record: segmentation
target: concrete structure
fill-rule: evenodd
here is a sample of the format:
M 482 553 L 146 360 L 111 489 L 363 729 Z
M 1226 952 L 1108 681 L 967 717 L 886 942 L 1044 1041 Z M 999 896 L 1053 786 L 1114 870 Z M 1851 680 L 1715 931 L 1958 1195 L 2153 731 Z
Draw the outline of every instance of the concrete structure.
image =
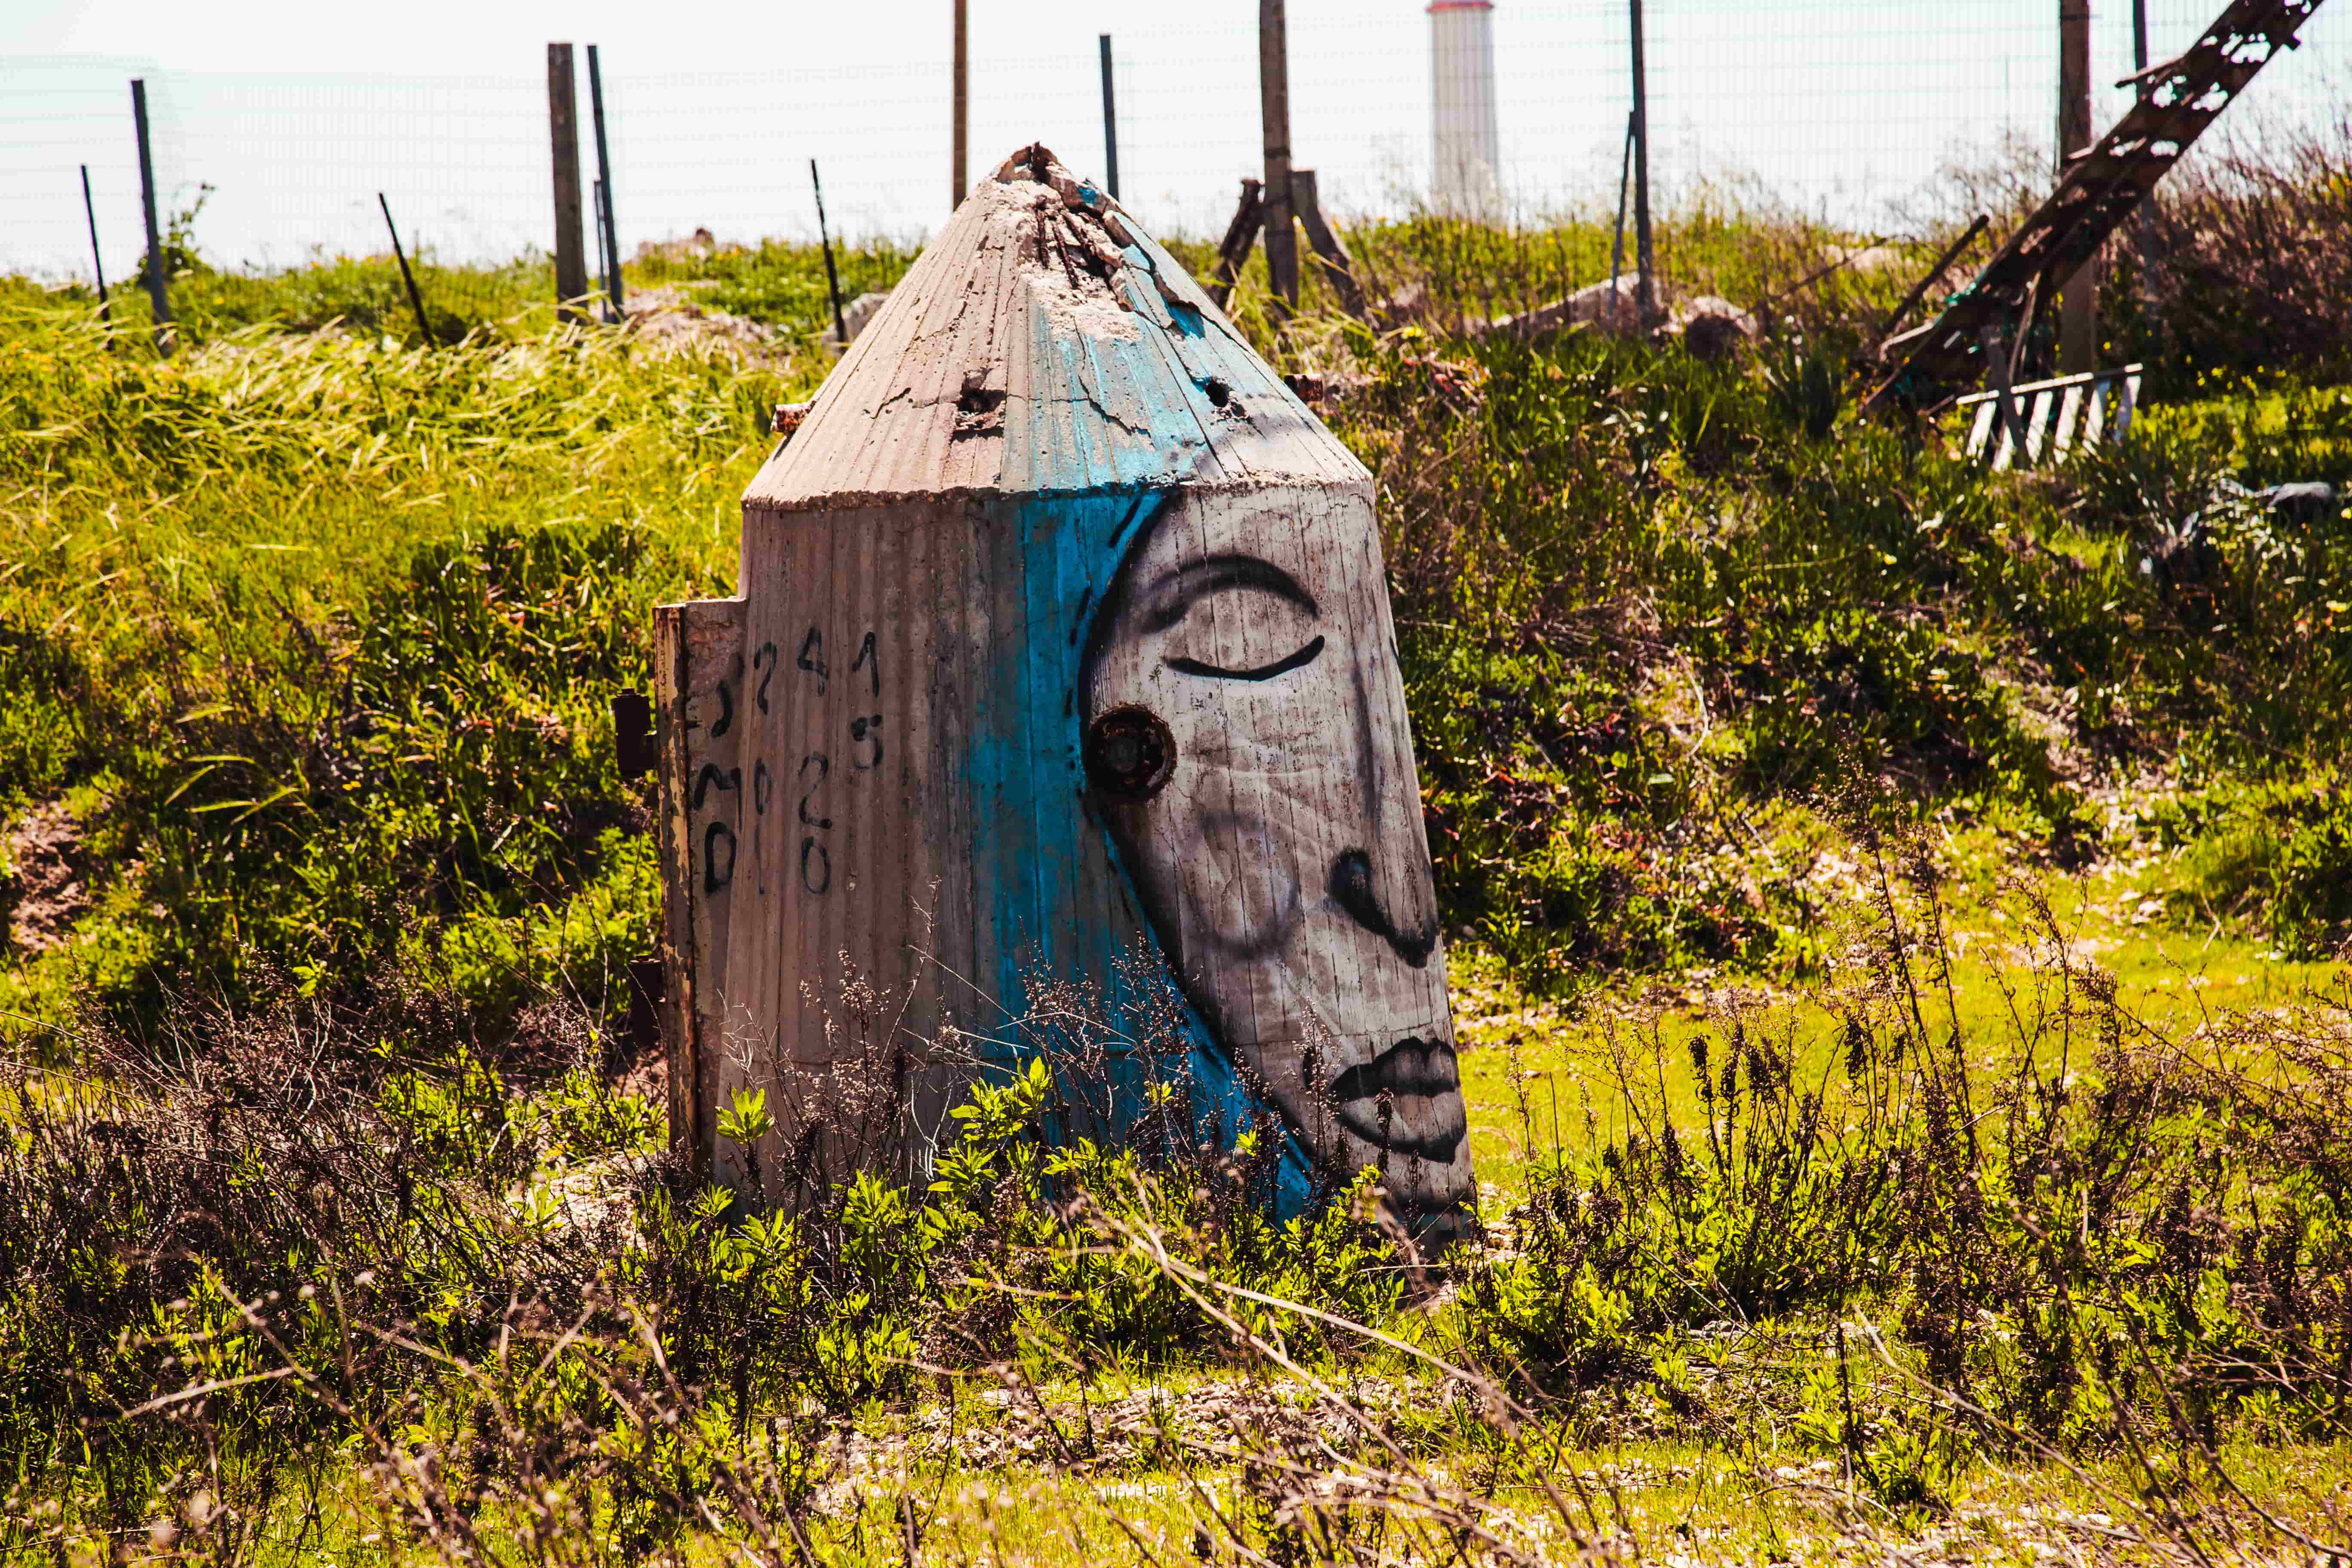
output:
M 1441 212 L 1496 221 L 1502 216 L 1491 0 L 1433 0 L 1427 8 L 1432 22 L 1433 200 Z
M 726 1181 L 786 1203 L 838 1123 L 882 1121 L 919 1171 L 961 1075 L 1004 1072 L 1042 1051 L 1064 1085 L 1056 1136 L 1173 1112 L 1187 1141 L 1261 1132 L 1286 1209 L 1376 1163 L 1407 1221 L 1435 1240 L 1467 1230 L 1475 1194 L 1435 900 L 1368 473 L 1252 349 L 1202 289 L 1115 202 L 1031 146 L 982 181 L 852 346 L 745 494 L 740 598 L 664 606 L 657 620 L 674 1124 Z M 751 1152 L 713 1136 L 717 1114 L 745 1088 L 764 1089 L 783 1126 Z

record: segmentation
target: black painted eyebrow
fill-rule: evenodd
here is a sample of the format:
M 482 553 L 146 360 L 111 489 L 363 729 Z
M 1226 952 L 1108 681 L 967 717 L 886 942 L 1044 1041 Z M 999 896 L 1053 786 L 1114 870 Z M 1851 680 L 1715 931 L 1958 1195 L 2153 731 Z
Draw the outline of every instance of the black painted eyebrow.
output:
M 1236 669 L 1213 665 L 1186 657 L 1169 658 L 1164 662 L 1168 668 L 1190 675 L 1245 681 L 1265 681 L 1311 663 L 1326 647 L 1326 639 L 1318 635 L 1304 647 L 1284 658 L 1265 666 L 1245 669 Z
M 1210 595 L 1229 588 L 1255 588 L 1271 594 L 1315 616 L 1320 609 L 1312 595 L 1289 574 L 1262 558 L 1239 554 L 1222 554 L 1188 562 L 1160 574 L 1148 591 L 1145 601 L 1151 606 L 1143 616 L 1142 629 L 1148 633 L 1162 631 L 1182 620 L 1192 605 Z

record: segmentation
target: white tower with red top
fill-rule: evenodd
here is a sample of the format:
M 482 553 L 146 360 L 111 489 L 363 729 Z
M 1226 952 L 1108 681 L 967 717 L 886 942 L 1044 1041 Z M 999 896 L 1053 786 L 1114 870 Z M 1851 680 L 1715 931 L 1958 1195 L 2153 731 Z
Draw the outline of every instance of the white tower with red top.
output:
M 1439 210 L 1456 216 L 1491 219 L 1499 218 L 1501 205 L 1491 0 L 1431 0 L 1433 128 L 1433 195 Z

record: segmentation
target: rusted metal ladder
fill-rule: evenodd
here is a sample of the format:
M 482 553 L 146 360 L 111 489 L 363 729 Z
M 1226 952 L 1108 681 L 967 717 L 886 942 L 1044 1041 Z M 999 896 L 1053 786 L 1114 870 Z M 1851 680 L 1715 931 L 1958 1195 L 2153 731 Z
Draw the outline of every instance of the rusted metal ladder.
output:
M 2136 363 L 2111 370 L 2081 374 L 1971 395 L 1958 399 L 1958 408 L 1971 418 L 1965 453 L 1971 459 L 1989 458 L 1993 471 L 2033 466 L 2046 456 L 2059 463 L 2078 448 L 2122 439 L 2128 433 L 2137 405 L 2143 366 Z M 2007 411 L 2000 406 L 2004 395 L 2011 401 Z M 2023 444 L 2020 449 L 2017 433 L 2021 430 Z
M 1987 343 L 2021 339 L 2047 294 L 2083 266 L 2270 59 L 2296 44 L 2296 34 L 2322 0 L 2231 0 L 2216 20 L 2182 55 L 2119 83 L 2139 88 L 2139 99 L 2105 137 L 2072 156 L 2054 191 L 1932 322 L 1888 340 L 1884 352 L 1893 369 L 1864 402 L 1864 412 L 1926 405 L 1951 387 L 1978 382 L 1988 374 Z

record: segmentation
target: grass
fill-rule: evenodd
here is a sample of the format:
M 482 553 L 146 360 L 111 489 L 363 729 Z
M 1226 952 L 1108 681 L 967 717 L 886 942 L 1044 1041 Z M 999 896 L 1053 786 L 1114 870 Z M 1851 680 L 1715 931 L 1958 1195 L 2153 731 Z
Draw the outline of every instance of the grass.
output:
M 1579 333 L 1529 344 L 1476 329 L 1607 274 L 1607 229 L 1578 219 L 1508 232 L 1421 218 L 1349 236 L 1402 323 L 1371 335 L 1322 297 L 1277 331 L 1254 267 L 1234 313 L 1279 362 L 1341 383 L 1328 416 L 1375 470 L 1452 958 L 1475 1147 L 1499 1246 L 1420 1282 L 1347 1201 L 1291 1233 L 1255 1216 L 1251 1163 L 1163 1146 L 1055 1154 L 1018 1088 L 978 1094 L 938 1190 L 848 1184 L 791 1225 L 744 1215 L 668 1164 L 639 1080 L 615 1082 L 627 964 L 652 952 L 657 896 L 642 789 L 616 777 L 605 703 L 644 678 L 649 605 L 732 583 L 736 497 L 767 449 L 767 413 L 822 377 L 822 269 L 802 247 L 655 250 L 630 273 L 774 329 L 761 351 L 557 323 L 537 258 L 479 272 L 427 266 L 428 344 L 382 259 L 333 258 L 266 278 L 213 271 L 175 235 L 180 349 L 158 363 L 133 294 L 109 331 L 76 292 L 0 282 L 0 826 L 64 809 L 68 877 L 0 865 L 0 913 L 26 933 L 0 970 L 0 1029 L 13 1043 L 0 1176 L 0 1545 L 54 1562 L 1120 1561 L 1276 1563 L 1662 1556 L 1777 1562 L 2263 1555 L 2294 1539 L 2256 1510 L 2341 1542 L 2347 1196 L 2339 1130 L 2352 820 L 2336 773 L 2352 708 L 2352 564 L 2342 519 L 2278 519 L 2240 492 L 2281 479 L 2352 480 L 2352 397 L 2329 383 L 2239 374 L 2207 291 L 2171 332 L 2137 442 L 2058 473 L 1990 477 L 1845 413 L 1864 345 L 1911 274 L 1820 269 L 1860 237 L 1721 202 L 1664 226 L 1669 276 L 1763 309 L 1764 340 L 1728 363 Z M 2206 571 L 2158 580 L 2137 563 L 2195 514 Z M 847 256 L 848 291 L 890 283 L 912 258 L 885 247 Z

